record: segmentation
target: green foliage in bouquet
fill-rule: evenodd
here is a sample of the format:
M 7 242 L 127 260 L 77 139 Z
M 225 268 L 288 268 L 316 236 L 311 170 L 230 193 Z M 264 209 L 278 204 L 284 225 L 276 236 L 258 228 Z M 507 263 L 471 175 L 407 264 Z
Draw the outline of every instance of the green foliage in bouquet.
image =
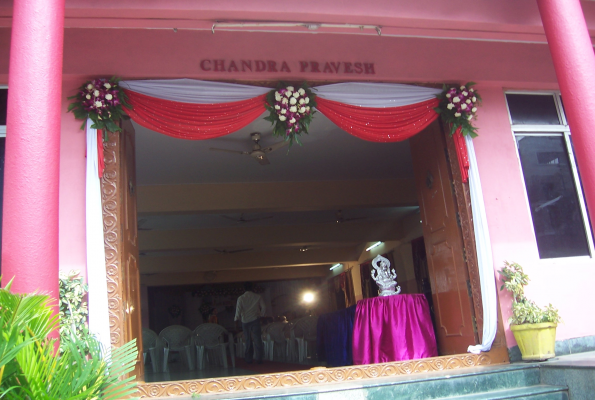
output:
M 128 98 L 124 91 L 119 86 L 120 78 L 113 77 L 109 79 L 102 78 L 89 81 L 80 87 L 77 94 L 67 98 L 75 101 L 69 105 L 68 110 L 74 113 L 76 119 L 84 120 L 81 129 L 84 129 L 88 117 L 93 121 L 91 128 L 103 130 L 104 141 L 108 141 L 107 132 L 117 132 L 122 130 L 118 125 L 119 120 L 128 118 L 123 108 L 123 106 L 132 110 L 132 106 L 128 103 Z

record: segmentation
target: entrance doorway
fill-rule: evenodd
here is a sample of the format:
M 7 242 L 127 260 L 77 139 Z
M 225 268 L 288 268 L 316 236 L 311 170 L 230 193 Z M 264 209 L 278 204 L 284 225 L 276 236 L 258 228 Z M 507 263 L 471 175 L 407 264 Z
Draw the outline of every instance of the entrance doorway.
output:
M 360 143 L 338 161 L 330 159 L 326 169 L 312 169 L 314 157 L 339 152 L 330 135 L 315 137 L 316 131 L 313 123 L 311 142 L 304 140 L 304 148 L 293 147 L 288 155 L 279 152 L 279 160 L 270 156 L 271 165 L 262 166 L 253 159 L 230 153 L 229 155 L 248 163 L 240 172 L 244 173 L 254 166 L 253 171 L 277 165 L 311 145 L 313 156 L 301 158 L 311 170 L 296 168 L 298 175 L 313 171 L 324 178 L 338 166 L 358 167 L 351 182 L 336 180 L 295 181 L 295 186 L 270 180 L 262 182 L 208 182 L 196 185 L 178 180 L 177 185 L 141 184 L 133 191 L 138 196 L 140 245 L 140 280 L 142 287 L 166 286 L 176 286 L 182 283 L 199 285 L 257 280 L 259 275 L 274 279 L 328 277 L 328 268 L 338 261 L 353 267 L 366 260 L 364 252 L 365 243 L 381 240 L 390 245 L 393 252 L 421 234 L 427 236 L 420 222 L 434 217 L 419 212 L 413 166 L 408 143 L 399 143 L 386 154 L 381 151 L 390 144 L 377 144 L 371 158 L 364 158 Z M 277 218 L 285 219 L 285 228 L 295 241 L 291 246 L 284 245 L 272 232 L 279 232 L 271 222 Z M 158 146 L 158 150 L 148 155 L 154 157 L 150 167 L 156 177 L 163 176 L 167 166 L 158 161 L 161 152 L 168 152 L 168 146 Z M 220 147 L 243 146 L 250 132 L 243 132 L 244 136 L 222 138 Z M 418 285 L 411 283 L 406 270 L 398 271 L 403 263 L 395 262 L 400 282 L 412 289 Z M 459 307 L 465 327 L 471 326 L 472 308 L 469 300 L 467 308 Z M 437 239 L 427 241 L 434 247 L 427 253 L 445 253 L 436 247 L 453 245 Z M 441 347 L 443 354 L 463 353 L 465 349 L 455 346 Z M 437 124 L 426 135 L 442 139 L 440 128 Z M 446 313 L 442 313 L 441 327 L 451 328 Z M 140 129 L 137 133 L 137 158 L 141 158 L 139 151 L 143 145 L 138 138 L 141 134 Z M 225 171 L 236 171 L 229 161 L 221 165 Z M 361 166 L 383 166 L 376 173 Z M 197 172 L 206 175 L 216 167 L 211 166 Z M 179 229 L 167 229 L 168 223 L 177 224 Z M 225 238 L 223 245 L 216 245 L 216 238 Z M 193 248 L 193 242 L 210 248 Z M 452 330 L 445 335 L 446 340 L 454 336 Z M 406 167 L 394 169 L 395 161 Z M 314 230 L 306 230 L 303 225 L 316 226 Z M 438 229 L 432 226 L 429 234 L 436 234 Z M 435 266 L 444 262 L 436 258 Z M 221 223 L 232 224 L 224 229 Z M 430 274 L 439 274 L 435 267 Z M 461 285 L 456 283 L 460 297 Z M 409 176 L 399 176 L 404 170 Z M 472 329 L 470 341 L 475 341 Z M 432 185 L 439 182 L 432 178 Z M 315 119 L 323 120 L 318 114 Z M 188 172 L 182 169 L 180 175 Z

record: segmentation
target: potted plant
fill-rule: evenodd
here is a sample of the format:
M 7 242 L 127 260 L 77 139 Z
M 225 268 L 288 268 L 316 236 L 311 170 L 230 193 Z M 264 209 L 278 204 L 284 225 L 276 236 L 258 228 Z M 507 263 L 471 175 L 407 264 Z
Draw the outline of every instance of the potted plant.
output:
M 555 357 L 555 341 L 557 324 L 561 321 L 558 310 L 550 304 L 544 309 L 540 308 L 536 303 L 526 298 L 524 294 L 524 288 L 529 282 L 529 277 L 523 271 L 522 267 L 516 263 L 504 262 L 505 266 L 499 272 L 502 277 L 503 284 L 499 290 L 506 289 L 512 293 L 513 297 L 512 309 L 513 313 L 509 320 L 511 328 L 522 355 L 522 359 L 527 361 L 544 360 Z

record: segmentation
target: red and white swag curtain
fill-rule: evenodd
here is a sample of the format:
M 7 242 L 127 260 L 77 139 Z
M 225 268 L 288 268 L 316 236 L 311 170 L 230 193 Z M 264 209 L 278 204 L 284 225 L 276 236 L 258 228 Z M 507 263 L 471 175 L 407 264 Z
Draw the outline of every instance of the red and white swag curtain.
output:
M 129 97 L 134 109 L 127 111 L 133 120 L 146 128 L 174 137 L 195 140 L 209 139 L 231 133 L 249 124 L 265 112 L 266 93 L 272 89 L 236 84 L 179 79 L 174 80 L 124 81 L 120 83 Z M 395 84 L 363 83 L 341 83 L 313 88 L 317 96 L 318 110 L 345 131 L 364 140 L 379 142 L 402 141 L 422 130 L 438 117 L 433 110 L 438 104 L 436 97 L 440 90 L 429 88 Z
M 265 112 L 266 94 L 272 89 L 246 85 L 185 79 L 171 80 L 144 80 L 119 82 L 126 92 L 134 109 L 126 111 L 135 122 L 151 130 L 177 138 L 192 140 L 204 140 L 229 134 L 245 127 Z M 380 83 L 339 83 L 312 88 L 317 96 L 317 110 L 346 132 L 361 139 L 376 142 L 393 142 L 405 140 L 421 131 L 439 116 L 433 109 L 440 103 L 436 96 L 442 90 L 408 85 Z M 468 163 L 465 144 L 461 134 L 456 132 L 457 147 L 463 180 L 467 178 Z

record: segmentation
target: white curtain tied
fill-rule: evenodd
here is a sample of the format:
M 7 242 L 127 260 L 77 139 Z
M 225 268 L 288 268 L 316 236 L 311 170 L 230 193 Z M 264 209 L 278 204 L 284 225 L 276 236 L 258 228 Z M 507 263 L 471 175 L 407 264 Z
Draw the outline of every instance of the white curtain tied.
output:
M 483 307 L 483 322 L 482 343 L 477 345 L 469 346 L 468 351 L 477 355 L 482 351 L 489 351 L 495 338 L 497 329 L 497 302 L 496 287 L 494 273 L 492 252 L 486 213 L 477 162 L 472 139 L 468 136 L 464 136 L 467 146 L 469 161 L 469 182 L 475 234 L 476 247 Z
M 87 261 L 87 279 L 89 290 L 88 296 L 89 308 L 89 330 L 91 334 L 95 335 L 101 344 L 104 352 L 109 353 L 111 344 L 110 337 L 106 270 L 103 225 L 102 201 L 101 196 L 101 185 L 99 174 L 97 130 L 89 127 L 94 123 L 88 118 L 86 125 L 87 153 L 86 176 L 86 239 Z

